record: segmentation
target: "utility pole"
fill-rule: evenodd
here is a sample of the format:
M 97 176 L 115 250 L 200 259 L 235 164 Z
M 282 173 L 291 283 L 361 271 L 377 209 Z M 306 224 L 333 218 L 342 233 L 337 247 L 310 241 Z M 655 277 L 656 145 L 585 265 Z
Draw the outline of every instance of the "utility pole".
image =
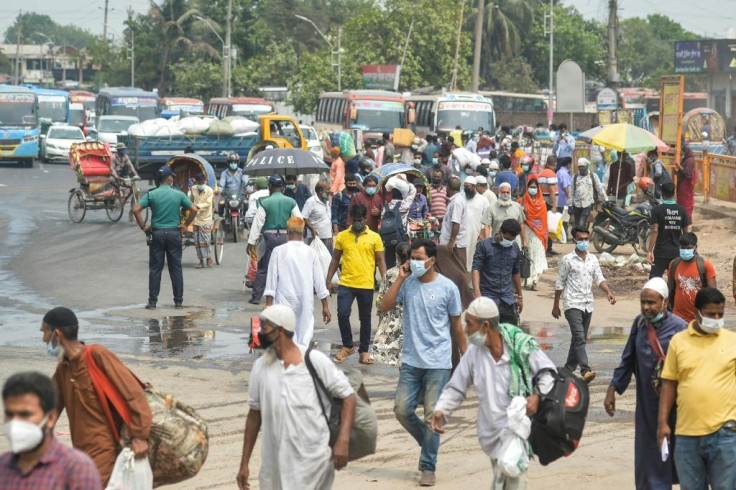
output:
M 478 0 L 478 12 L 475 24 L 474 54 L 473 61 L 472 84 L 472 91 L 477 92 L 479 88 L 480 68 L 480 61 L 482 50 L 482 38 L 485 4 L 485 0 Z
M 457 81 L 458 61 L 461 36 L 464 10 L 465 2 L 461 2 L 461 6 L 459 18 L 459 23 L 457 32 L 453 71 L 451 83 L 451 90 L 455 90 Z
M 223 81 L 223 88 L 222 86 L 223 97 L 231 97 L 231 30 L 232 8 L 232 0 L 228 0 L 226 27 L 226 37 L 223 49 L 225 58 L 225 75 Z
M 103 33 L 103 38 L 105 43 L 107 43 L 107 36 L 108 16 L 108 12 L 109 0 L 105 0 L 104 14 Z
M 618 4 L 618 0 L 609 0 L 608 42 L 609 53 L 608 64 L 608 81 L 610 86 L 615 88 L 619 82 L 619 77 L 617 65 L 617 51 L 618 29 L 618 19 L 617 14 Z
M 22 11 L 20 11 L 18 17 L 16 25 L 16 54 L 14 66 L 15 76 L 15 84 L 19 86 L 22 81 L 22 73 L 21 50 L 21 44 L 22 22 Z
M 553 88 L 554 76 L 554 5 L 553 0 L 550 0 L 550 11 L 549 15 L 550 23 L 549 36 L 550 36 L 549 59 L 549 78 L 548 101 L 548 108 L 547 112 L 548 120 L 548 128 L 552 123 L 554 102 L 553 97 L 554 92 Z
M 338 86 L 338 91 L 342 91 L 341 84 L 341 42 L 342 26 L 338 26 L 338 30 L 337 51 L 338 51 L 337 55 L 338 61 L 337 60 L 338 80 L 337 78 Z

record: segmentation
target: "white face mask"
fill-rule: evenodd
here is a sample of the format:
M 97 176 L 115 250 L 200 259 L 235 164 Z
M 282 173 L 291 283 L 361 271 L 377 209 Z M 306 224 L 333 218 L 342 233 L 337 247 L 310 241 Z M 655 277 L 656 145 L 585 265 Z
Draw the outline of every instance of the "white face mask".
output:
M 481 334 L 480 329 L 468 336 L 468 340 L 474 345 L 478 347 L 482 347 L 486 345 L 487 341 L 487 334 Z
M 700 320 L 699 323 L 700 328 L 707 334 L 714 334 L 724 327 L 724 318 L 716 319 L 711 318 L 703 316 L 699 311 Z
M 4 431 L 6 436 L 10 443 L 11 451 L 16 454 L 28 452 L 34 450 L 42 443 L 44 438 L 45 428 L 41 428 L 47 423 L 48 415 L 43 418 L 39 425 L 24 421 L 18 420 L 12 420 L 4 424 Z

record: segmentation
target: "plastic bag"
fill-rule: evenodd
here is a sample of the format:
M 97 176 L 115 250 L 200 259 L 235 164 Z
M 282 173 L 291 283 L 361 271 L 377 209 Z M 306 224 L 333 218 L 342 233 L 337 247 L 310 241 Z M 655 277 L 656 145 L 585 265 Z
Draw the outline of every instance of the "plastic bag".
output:
M 310 245 L 310 246 L 317 254 L 320 261 L 320 264 L 322 267 L 325 278 L 326 277 L 332 257 L 329 251 L 322 241 L 319 237 L 315 237 Z
M 529 445 L 527 441 L 531 431 L 531 421 L 526 415 L 526 399 L 521 396 L 515 396 L 507 409 L 507 426 L 502 430 L 501 437 L 502 443 L 501 452 L 498 462 L 502 473 L 509 478 L 517 478 L 522 474 L 527 471 L 529 464 Z
M 118 456 L 115 462 L 114 468 L 107 486 L 105 490 L 147 490 L 153 488 L 153 475 L 148 458 L 136 459 L 133 451 L 129 448 L 124 448 Z
M 550 211 L 548 211 L 547 215 L 548 223 L 549 237 L 556 240 L 560 242 L 566 241 L 566 237 L 564 231 L 562 216 L 562 213 Z

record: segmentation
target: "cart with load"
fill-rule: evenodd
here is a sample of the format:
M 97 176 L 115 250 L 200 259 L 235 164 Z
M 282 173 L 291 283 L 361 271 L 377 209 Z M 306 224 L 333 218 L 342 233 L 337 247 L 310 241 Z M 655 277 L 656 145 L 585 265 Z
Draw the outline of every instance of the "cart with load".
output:
M 217 180 L 213 167 L 203 158 L 196 154 L 189 153 L 172 157 L 166 164 L 172 169 L 175 175 L 173 186 L 188 195 L 191 186 L 193 186 L 197 175 L 201 174 L 205 176 L 207 184 L 214 190 L 212 207 L 216 209 Z M 222 218 L 215 213 L 213 217 L 213 224 L 210 244 L 213 249 L 215 264 L 221 265 L 224 247 L 224 230 L 221 224 Z M 184 248 L 194 245 L 194 234 L 193 225 L 190 224 L 182 242 Z M 181 220 L 184 221 L 184 215 Z
M 76 173 L 79 187 L 70 189 L 70 196 L 68 202 L 68 213 L 71 220 L 75 223 L 81 223 L 85 216 L 87 210 L 99 210 L 104 209 L 109 219 L 113 222 L 119 221 L 122 216 L 126 202 L 130 200 L 131 217 L 133 208 L 140 199 L 140 192 L 137 185 L 136 179 L 124 178 L 119 180 L 117 186 L 111 181 L 110 168 L 113 156 L 108 143 L 94 142 L 83 142 L 74 144 L 70 147 L 69 156 L 70 168 Z M 146 208 L 143 215 L 144 220 L 148 221 L 148 211 Z

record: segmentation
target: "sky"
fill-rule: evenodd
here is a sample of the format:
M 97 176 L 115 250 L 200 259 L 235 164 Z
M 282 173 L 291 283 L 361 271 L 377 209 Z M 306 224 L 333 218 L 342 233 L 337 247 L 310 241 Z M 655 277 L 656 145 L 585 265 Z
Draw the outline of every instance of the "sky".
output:
M 620 18 L 643 16 L 653 13 L 665 14 L 680 23 L 687 29 L 705 37 L 736 38 L 736 10 L 734 6 L 735 0 L 701 0 L 697 2 L 690 0 L 619 0 Z M 12 24 L 21 6 L 26 11 L 45 13 L 61 24 L 73 24 L 87 29 L 96 34 L 101 34 L 103 30 L 103 13 L 105 0 L 24 0 L 20 1 L 4 0 L 0 3 L 0 34 L 4 33 L 8 26 Z M 150 5 L 149 0 L 109 0 L 108 25 L 109 36 L 119 37 L 123 29 L 123 22 L 127 16 L 127 10 L 130 6 L 136 12 L 145 12 Z M 608 19 L 608 0 L 563 0 L 564 4 L 574 5 L 585 17 L 603 20 Z M 697 3 L 697 8 L 691 7 Z

